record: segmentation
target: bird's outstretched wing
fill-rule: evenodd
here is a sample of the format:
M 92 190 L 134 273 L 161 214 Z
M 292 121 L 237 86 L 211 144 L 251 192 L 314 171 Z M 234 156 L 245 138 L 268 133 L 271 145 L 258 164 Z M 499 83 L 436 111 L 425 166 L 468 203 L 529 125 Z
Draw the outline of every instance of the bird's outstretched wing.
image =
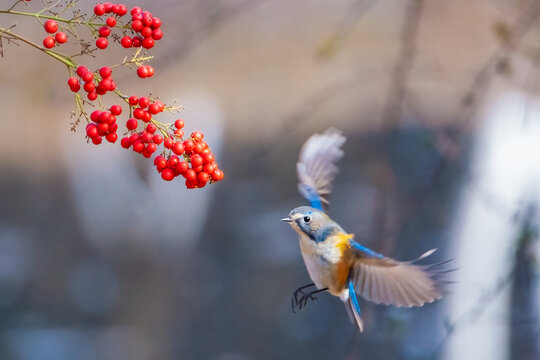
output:
M 365 252 L 352 248 L 359 253 L 350 274 L 356 293 L 366 299 L 378 304 L 393 305 L 399 307 L 421 306 L 443 297 L 443 287 L 447 282 L 442 277 L 444 273 L 449 272 L 440 268 L 443 263 L 430 265 L 416 265 L 416 261 L 431 255 L 436 249 L 430 250 L 414 261 L 404 262 L 385 257 L 366 256 Z
M 334 164 L 342 157 L 343 152 L 340 148 L 344 143 L 346 139 L 338 130 L 331 128 L 320 134 L 314 134 L 305 142 L 301 150 L 297 166 L 297 173 L 299 181 L 298 187 L 300 192 L 310 203 L 312 207 L 322 210 L 326 210 L 329 204 L 328 197 L 332 189 L 332 183 L 338 171 L 338 167 Z

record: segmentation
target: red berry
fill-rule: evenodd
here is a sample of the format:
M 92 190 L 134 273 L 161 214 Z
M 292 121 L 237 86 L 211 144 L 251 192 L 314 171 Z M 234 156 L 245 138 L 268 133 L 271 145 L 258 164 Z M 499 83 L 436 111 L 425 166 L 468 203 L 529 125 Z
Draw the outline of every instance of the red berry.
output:
M 161 19 L 157 17 L 153 17 L 152 28 L 156 29 L 160 27 L 162 24 Z
M 176 120 L 174 124 L 177 129 L 182 129 L 184 126 L 184 121 L 181 119 L 177 119 L 179 120 Z
M 171 155 L 167 163 L 168 166 L 172 168 L 173 167 L 180 161 L 177 155 Z
M 201 154 L 205 164 L 209 164 L 213 162 L 214 162 L 215 159 L 213 154 L 211 153 L 210 153 Z
M 111 114 L 107 111 L 103 111 L 99 114 L 98 118 L 98 122 L 101 123 L 109 123 L 110 118 Z
M 93 81 L 94 79 L 93 73 L 91 71 L 87 71 L 83 74 L 82 74 L 81 78 L 85 83 Z
M 175 133 L 173 134 L 179 138 L 183 138 L 184 134 L 184 131 L 180 129 L 177 129 L 173 132 Z
M 96 92 L 91 92 L 87 94 L 87 98 L 92 101 L 96 100 L 98 95 Z
M 118 129 L 118 123 L 115 122 L 111 124 L 110 127 L 109 132 L 116 132 Z
M 121 140 L 121 146 L 126 149 L 130 147 L 130 145 L 129 138 L 127 137 L 123 137 Z
M 215 170 L 218 167 L 213 163 L 208 163 L 210 164 L 206 164 L 203 168 L 203 171 L 207 173 L 208 174 L 212 175 Z
M 145 108 L 149 106 L 150 100 L 148 98 L 143 96 L 144 97 L 140 97 L 138 102 L 140 107 L 144 109 Z
M 155 134 L 153 137 L 153 142 L 158 145 L 162 143 L 163 141 L 163 136 L 159 134 Z
M 138 36 L 136 36 L 132 38 L 132 46 L 135 47 L 141 47 L 142 45 L 142 38 Z
M 219 181 L 223 179 L 224 177 L 224 173 L 220 169 L 216 169 L 211 176 L 213 181 Z
M 117 133 L 113 132 L 106 135 L 107 142 L 108 140 L 111 143 L 115 143 L 117 141 L 118 137 Z
M 104 3 L 105 13 L 109 13 L 112 12 L 113 8 L 113 4 L 109 2 L 105 2 L 107 3 Z
M 78 92 L 80 90 L 80 86 L 79 83 L 74 84 L 76 85 L 70 86 L 70 90 L 74 92 Z
M 109 124 L 107 123 L 99 123 L 98 126 L 98 130 L 100 135 L 104 135 L 108 133 L 109 129 Z
M 116 116 L 120 115 L 122 112 L 122 107 L 119 105 L 112 105 L 110 109 L 111 114 L 112 114 Z
M 158 40 L 162 39 L 163 35 L 163 33 L 161 29 L 154 29 L 152 32 L 152 37 L 154 40 Z
M 149 76 L 149 74 L 148 69 L 146 65 L 142 65 L 137 68 L 137 75 L 141 78 L 145 78 Z
M 144 27 L 143 22 L 140 20 L 133 20 L 131 24 L 131 28 L 136 32 L 141 32 Z
M 126 15 L 128 10 L 126 5 L 124 4 L 118 4 L 115 13 L 120 16 Z
M 144 115 L 144 110 L 140 108 L 136 108 L 133 112 L 133 116 L 137 119 L 143 119 Z
M 192 168 L 195 168 L 200 166 L 204 164 L 204 160 L 203 159 L 200 155 L 196 154 L 192 156 L 191 157 L 190 159 Z
M 191 138 L 196 142 L 200 142 L 204 137 L 203 133 L 199 131 L 193 131 L 191 134 Z
M 165 104 L 158 100 L 157 99 L 154 103 L 159 107 L 159 112 L 163 111 L 165 108 Z
M 195 171 L 192 169 L 188 169 L 187 171 L 183 173 L 184 178 L 188 181 L 195 181 L 197 179 L 197 175 Z
M 157 145 L 153 143 L 149 143 L 146 148 L 146 152 L 147 151 L 150 153 L 154 153 L 157 149 Z
M 148 110 L 149 113 L 154 115 L 159 113 L 161 110 L 159 104 L 155 103 L 153 103 L 149 105 Z
M 55 34 L 55 39 L 57 43 L 61 44 L 66 43 L 68 39 L 67 34 L 61 31 L 60 31 Z
M 102 137 L 101 136 L 97 136 L 93 138 L 92 137 L 92 142 L 96 145 L 97 145 L 101 144 L 102 140 Z
M 122 37 L 121 41 L 120 41 L 122 46 L 125 48 L 130 48 L 132 45 L 132 41 L 131 37 L 127 36 Z
M 161 173 L 162 180 L 163 179 L 167 181 L 170 181 L 174 179 L 174 175 L 173 170 L 169 168 L 165 168 Z
M 180 142 L 176 142 L 172 147 L 172 151 L 176 154 L 178 155 L 182 155 L 184 152 L 184 145 Z
M 141 136 L 141 140 L 145 143 L 150 143 L 153 139 L 153 135 L 145 131 Z
M 189 153 L 191 153 L 193 150 L 195 146 L 195 144 L 192 140 L 188 139 L 189 140 L 185 140 L 183 144 L 186 152 Z
M 155 43 L 153 38 L 149 37 L 144 39 L 143 39 L 142 43 L 142 47 L 146 48 L 144 49 L 149 49 L 153 47 Z M 153 75 L 148 75 L 151 76 Z
M 177 175 L 184 174 L 189 168 L 189 166 L 187 162 L 185 161 L 180 161 L 174 168 L 173 170 L 176 176 Z
M 191 168 L 197 173 L 202 172 L 203 170 L 203 165 L 199 165 L 201 166 L 193 167 Z
M 198 142 L 196 143 L 195 144 L 195 148 L 194 146 L 193 152 L 197 154 L 201 154 L 205 149 L 203 142 Z
M 98 85 L 96 89 L 96 93 L 99 95 L 103 95 L 106 94 L 107 90 L 105 89 L 101 86 L 100 85 L 102 84 Z
M 82 66 L 79 66 L 76 70 L 76 74 L 80 77 L 82 77 L 85 73 L 89 72 L 88 71 L 87 67 L 80 65 Z
M 210 176 L 206 173 L 204 171 L 199 173 L 198 173 L 197 177 L 200 183 L 207 183 L 210 178 Z
M 132 106 L 136 106 L 138 103 L 138 98 L 135 96 L 130 96 L 128 100 L 130 105 Z
M 104 37 L 108 37 L 110 34 L 111 33 L 111 29 L 109 27 L 105 26 L 101 27 L 100 27 L 98 31 L 99 35 L 99 36 Z
M 112 17 L 108 17 L 106 20 L 106 24 L 110 27 L 114 27 L 115 26 L 117 21 L 116 18 Z
M 148 122 L 152 119 L 152 115 L 146 111 L 143 112 L 143 116 L 142 120 L 146 122 Z
M 97 123 L 99 121 L 99 117 L 101 113 L 101 111 L 97 110 L 96 110 L 91 113 L 90 118 L 92 121 Z
M 79 85 L 79 82 L 77 78 L 75 77 L 70 77 L 68 80 L 68 85 L 70 88 Z
M 147 65 L 148 77 L 152 77 L 154 74 L 154 68 L 151 66 Z
M 96 40 L 96 44 L 97 48 L 102 49 L 103 49 L 107 48 L 108 44 L 108 40 L 104 37 L 101 37 Z
M 89 124 L 86 129 L 86 133 L 88 137 L 93 138 L 97 137 L 99 134 L 98 127 L 94 124 Z
M 142 21 L 144 25 L 150 27 L 152 24 L 153 26 L 153 19 L 152 15 L 148 12 L 143 12 L 143 17 Z
M 153 134 L 156 132 L 157 128 L 158 127 L 154 124 L 151 123 L 147 125 L 146 130 L 148 133 Z
M 103 78 L 99 83 L 99 85 L 98 86 L 108 91 L 110 91 L 114 90 L 113 83 L 111 78 Z
M 49 19 L 44 23 L 44 27 L 45 31 L 52 34 L 56 32 L 58 29 L 58 25 L 56 21 L 51 19 Z
M 94 83 L 92 82 L 86 82 L 83 87 L 85 91 L 89 93 L 94 92 L 96 87 Z
M 94 8 L 94 14 L 98 16 L 100 16 L 104 14 L 105 12 L 105 6 L 102 4 L 97 4 Z
M 99 71 L 101 77 L 103 78 L 107 78 L 111 76 L 112 75 L 112 71 L 110 67 L 104 66 L 106 67 L 102 67 Z
M 140 31 L 140 32 L 143 37 L 143 38 L 147 38 L 151 37 L 153 32 L 151 27 L 149 26 L 144 26 Z
M 139 13 L 143 10 L 140 7 L 136 6 L 134 7 L 133 7 L 130 13 L 132 15 L 136 15 L 134 14 Z
M 130 130 L 134 130 L 138 127 L 138 123 L 136 119 L 131 118 L 127 120 L 126 125 L 127 129 Z
M 159 171 L 166 167 L 167 165 L 167 161 L 164 156 L 158 155 L 154 160 L 154 165 L 157 167 L 158 171 Z
M 49 36 L 44 38 L 43 43 L 44 47 L 49 49 L 54 47 L 55 45 L 55 39 L 51 36 Z
M 172 148 L 174 144 L 174 141 L 170 138 L 166 138 L 164 141 L 164 147 L 168 149 Z
M 143 151 L 144 147 L 144 143 L 142 141 L 138 140 L 133 143 L 133 151 L 140 153 Z

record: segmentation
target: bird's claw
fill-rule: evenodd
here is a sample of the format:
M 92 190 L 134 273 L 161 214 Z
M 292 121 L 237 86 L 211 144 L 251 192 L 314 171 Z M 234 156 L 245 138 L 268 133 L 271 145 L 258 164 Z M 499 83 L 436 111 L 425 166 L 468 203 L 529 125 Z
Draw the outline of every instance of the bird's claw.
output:
M 291 299 L 292 311 L 293 313 L 297 313 L 296 312 L 295 308 L 297 307 L 299 312 L 300 311 L 301 311 L 306 307 L 309 300 L 316 301 L 317 301 L 317 297 L 313 296 L 313 292 L 304 292 L 303 288 L 299 288 L 295 290 Z

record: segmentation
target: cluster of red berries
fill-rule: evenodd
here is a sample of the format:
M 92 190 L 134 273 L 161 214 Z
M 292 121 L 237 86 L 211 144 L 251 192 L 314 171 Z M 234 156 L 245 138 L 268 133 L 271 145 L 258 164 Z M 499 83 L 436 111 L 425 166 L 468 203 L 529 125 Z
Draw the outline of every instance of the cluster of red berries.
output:
M 144 11 L 139 7 L 133 7 L 130 13 L 132 17 L 130 27 L 137 35 L 131 37 L 126 35 L 119 41 L 124 48 L 141 47 L 148 49 L 154 47 L 156 41 L 160 40 L 163 36 L 163 32 L 160 28 L 162 23 L 158 17 L 153 17 L 149 11 Z M 123 4 L 113 4 L 108 2 L 97 4 L 94 8 L 94 15 L 99 16 L 107 14 L 113 14 L 120 18 L 127 14 L 127 7 Z M 109 16 L 106 20 L 106 26 L 101 27 L 98 32 L 100 37 L 96 40 L 96 46 L 100 49 L 105 49 L 108 45 L 108 36 L 110 35 L 112 27 L 116 26 L 117 18 L 113 16 Z
M 102 141 L 102 137 L 105 136 L 106 140 L 113 144 L 117 141 L 118 137 L 117 133 L 118 125 L 116 121 L 116 116 L 120 115 L 122 111 L 121 105 L 112 105 L 109 111 L 102 111 L 96 110 L 90 114 L 90 118 L 93 123 L 89 123 L 86 128 L 86 133 L 87 135 L 95 145 L 99 145 Z
M 87 93 L 87 98 L 92 101 L 96 100 L 99 95 L 103 95 L 110 91 L 114 91 L 116 88 L 116 84 L 112 77 L 112 69 L 109 67 L 102 67 L 98 72 L 101 79 L 97 84 L 94 82 L 95 74 L 84 66 L 79 66 L 76 71 L 76 73 L 84 83 L 83 88 Z M 80 85 L 79 80 L 75 77 L 68 78 L 68 85 L 73 92 L 78 92 L 80 89 Z
M 167 157 L 161 155 L 155 158 L 154 164 L 164 180 L 171 181 L 176 177 L 182 175 L 185 179 L 187 188 L 203 187 L 209 182 L 215 182 L 223 179 L 224 173 L 219 169 L 214 156 L 207 144 L 203 140 L 204 135 L 199 131 L 192 132 L 191 137 L 186 140 L 182 140 L 184 122 L 180 119 L 175 122 L 175 137 L 180 139 L 175 141 L 174 137 L 168 137 L 164 142 L 164 147 L 171 150 Z M 183 156 L 184 160 L 180 160 L 179 156 Z
M 56 43 L 61 44 L 66 43 L 68 39 L 67 34 L 61 31 L 58 31 L 59 27 L 57 22 L 55 20 L 49 19 L 43 25 L 46 32 L 50 34 L 56 34 L 53 36 L 48 36 L 44 38 L 43 43 L 44 47 L 49 49 L 54 47 Z
M 204 135 L 199 131 L 193 131 L 188 138 L 184 138 L 184 120 L 178 119 L 172 126 L 156 121 L 153 117 L 167 110 L 173 110 L 174 106 L 167 108 L 163 102 L 145 96 L 139 97 L 135 96 L 127 97 L 118 93 L 130 106 L 129 117 L 125 124 L 127 131 L 120 142 L 122 148 L 130 149 L 147 158 L 155 156 L 154 163 L 158 172 L 164 180 L 170 181 L 179 176 L 183 176 L 187 188 L 200 188 L 209 183 L 220 181 L 224 178 L 224 172 L 219 169 L 212 151 L 203 139 Z M 152 48 L 163 36 L 161 29 L 161 20 L 139 7 L 134 7 L 131 11 L 131 21 L 127 24 L 135 33 L 133 37 L 126 35 L 119 40 L 123 48 Z M 68 84 L 72 92 L 78 92 L 83 88 L 89 100 L 94 101 L 100 96 L 116 89 L 116 84 L 112 77 L 112 68 L 105 66 L 93 72 L 84 66 L 79 66 L 76 70 L 76 76 L 68 78 Z M 86 137 L 96 145 L 102 144 L 104 138 L 112 144 L 118 140 L 119 125 L 116 118 L 122 113 L 121 105 L 113 105 L 107 110 L 95 110 L 90 115 L 90 121 L 86 128 Z M 104 16 L 104 24 L 98 30 L 99 36 L 96 40 L 96 46 L 100 49 L 108 48 L 108 40 L 114 27 L 119 28 L 116 20 L 127 14 L 128 8 L 123 4 L 107 3 L 98 3 L 93 9 L 96 17 Z M 154 67 L 147 65 L 141 65 L 139 61 L 134 61 L 137 65 L 137 75 L 141 78 L 154 76 Z M 52 34 L 58 31 L 58 24 L 53 20 L 45 23 L 45 30 Z M 162 151 L 157 148 L 163 144 Z
M 163 136 L 159 134 L 154 134 L 157 130 L 157 126 L 153 123 L 149 123 L 143 131 L 139 132 L 133 132 L 129 137 L 125 137 L 121 139 L 121 146 L 127 149 L 131 147 L 133 151 L 141 154 L 147 158 L 151 157 L 153 153 L 157 150 L 157 146 L 163 142 Z M 137 121 L 131 117 L 127 122 L 126 125 L 129 129 L 134 127 L 129 124 Z
M 107 14 L 112 14 L 120 17 L 127 14 L 128 9 L 126 5 L 122 4 L 113 4 L 108 2 L 106 3 L 101 3 L 97 4 L 94 8 L 94 14 L 97 16 L 101 16 Z M 106 25 L 99 28 L 98 32 L 99 36 L 96 40 L 96 47 L 99 49 L 106 49 L 108 46 L 108 37 L 111 33 L 111 28 L 115 27 L 117 22 L 117 18 L 113 16 L 109 16 L 106 20 Z
M 137 35 L 133 37 L 125 36 L 121 39 L 121 44 L 124 48 L 137 47 L 141 47 L 149 49 L 155 46 L 155 42 L 163 38 L 163 33 L 160 28 L 162 24 L 161 20 L 157 17 L 155 17 L 148 11 L 144 11 L 139 7 L 134 7 L 131 11 L 132 18 L 131 21 L 131 28 Z
M 145 96 L 138 98 L 135 96 L 131 96 L 128 100 L 129 104 L 134 107 L 133 112 L 133 117 L 138 120 L 141 120 L 147 123 L 151 120 L 152 116 L 160 113 L 165 110 L 165 104 L 158 100 L 154 101 Z

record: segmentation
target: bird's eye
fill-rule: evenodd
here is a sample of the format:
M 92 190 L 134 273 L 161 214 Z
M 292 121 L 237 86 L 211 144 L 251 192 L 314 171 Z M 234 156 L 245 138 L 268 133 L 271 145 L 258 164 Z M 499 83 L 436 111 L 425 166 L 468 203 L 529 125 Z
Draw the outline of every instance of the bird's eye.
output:
M 303 219 L 305 223 L 307 223 L 311 221 L 311 217 L 309 216 L 305 216 Z

